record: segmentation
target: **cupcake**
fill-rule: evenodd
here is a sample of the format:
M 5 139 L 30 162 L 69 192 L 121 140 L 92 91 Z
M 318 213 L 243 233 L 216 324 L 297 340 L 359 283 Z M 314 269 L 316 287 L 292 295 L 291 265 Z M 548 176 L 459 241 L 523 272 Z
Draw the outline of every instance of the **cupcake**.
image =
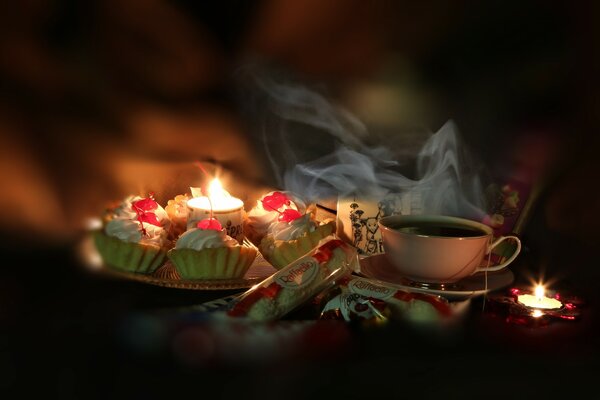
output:
M 234 279 L 243 277 L 256 257 L 257 253 L 256 249 L 240 245 L 238 241 L 227 235 L 218 220 L 210 218 L 198 222 L 197 227 L 186 231 L 177 240 L 174 248 L 168 251 L 167 256 L 176 267 L 182 279 L 203 279 L 207 280 L 218 279 Z
M 273 191 L 266 194 L 259 199 L 256 204 L 246 215 L 244 223 L 244 233 L 247 238 L 255 244 L 258 245 L 268 232 L 269 227 L 274 223 L 276 223 L 281 214 L 287 209 L 295 210 L 302 214 L 307 213 L 307 207 L 304 201 L 294 194 L 286 191 Z
M 261 253 L 275 268 L 280 269 L 289 264 L 310 251 L 318 245 L 319 241 L 335 232 L 335 222 L 332 220 L 327 220 L 320 223 L 314 219 L 314 214 L 310 213 L 302 214 L 300 211 L 292 209 L 286 209 L 279 216 L 276 221 L 269 226 L 268 231 L 261 241 L 259 247 Z
M 152 197 L 144 198 L 137 196 L 129 196 L 113 208 L 109 209 L 104 215 L 102 228 L 94 233 L 95 246 L 106 264 L 123 271 L 146 274 L 152 273 L 162 264 L 166 257 L 166 252 L 169 245 L 167 234 L 170 227 L 170 221 L 165 211 Z

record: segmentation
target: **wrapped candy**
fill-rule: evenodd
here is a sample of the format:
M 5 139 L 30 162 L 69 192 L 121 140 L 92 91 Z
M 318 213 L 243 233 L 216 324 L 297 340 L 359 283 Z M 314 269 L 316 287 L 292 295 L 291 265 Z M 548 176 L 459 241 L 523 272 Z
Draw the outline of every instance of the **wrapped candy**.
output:
M 254 286 L 242 295 L 226 313 L 231 317 L 245 317 L 253 320 L 266 321 L 278 319 L 319 294 L 335 286 L 337 281 L 350 275 L 358 263 L 358 257 L 356 249 L 335 236 L 331 235 L 321 240 L 313 250 L 280 270 L 260 283 Z
M 344 278 L 338 282 L 338 286 L 327 294 L 322 302 L 326 302 L 319 319 L 342 319 L 348 321 L 377 322 L 384 322 L 390 319 L 402 319 L 414 322 L 423 322 L 427 323 L 448 320 L 453 314 L 453 310 L 449 302 L 444 298 L 428 294 L 408 292 L 381 281 L 354 276 Z

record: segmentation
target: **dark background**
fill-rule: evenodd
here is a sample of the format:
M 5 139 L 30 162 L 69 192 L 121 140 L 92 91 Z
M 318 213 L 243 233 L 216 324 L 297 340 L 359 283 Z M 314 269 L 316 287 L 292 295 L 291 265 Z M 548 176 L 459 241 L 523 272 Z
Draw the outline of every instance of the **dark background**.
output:
M 597 282 L 598 170 L 598 6 L 593 2 L 478 2 L 302 1 L 89 1 L 30 1 L 3 5 L 0 14 L 0 225 L 3 259 L 0 283 L 0 387 L 14 394 L 37 385 L 53 397 L 152 397 L 161 388 L 174 392 L 190 388 L 197 396 L 215 388 L 226 397 L 318 396 L 320 392 L 345 394 L 417 391 L 422 395 L 514 395 L 540 393 L 565 395 L 583 390 L 590 382 L 585 378 L 597 369 Z M 182 363 L 168 346 L 147 355 L 122 335 L 147 335 L 124 322 L 136 311 L 193 304 L 232 293 L 195 293 L 102 279 L 82 271 L 73 251 L 81 236 L 83 218 L 97 214 L 107 202 L 136 190 L 151 188 L 166 198 L 185 190 L 199 173 L 188 165 L 195 160 L 222 165 L 239 183 L 232 191 L 246 200 L 274 182 L 255 136 L 255 118 L 248 118 L 233 75 L 238 68 L 251 62 L 267 65 L 322 91 L 364 120 L 374 134 L 387 135 L 415 125 L 436 130 L 450 118 L 456 122 L 468 145 L 491 165 L 504 163 L 504 150 L 515 148 L 520 139 L 541 136 L 558 149 L 541 168 L 546 181 L 522 237 L 526 248 L 513 269 L 521 282 L 542 275 L 558 289 L 582 295 L 589 303 L 583 321 L 540 330 L 513 328 L 475 313 L 459 333 L 441 338 L 396 325 L 382 330 L 336 329 L 305 342 L 306 352 L 271 363 L 265 354 L 264 361 L 241 366 Z M 318 347 L 329 340 L 342 345 Z M 343 348 L 332 355 L 323 349 Z

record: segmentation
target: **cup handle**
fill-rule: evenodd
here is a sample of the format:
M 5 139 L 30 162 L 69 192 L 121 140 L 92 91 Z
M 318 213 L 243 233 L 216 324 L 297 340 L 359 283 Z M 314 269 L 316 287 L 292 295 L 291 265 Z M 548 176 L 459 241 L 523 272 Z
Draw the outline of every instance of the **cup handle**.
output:
M 513 254 L 509 258 L 509 259 L 502 263 L 497 265 L 482 267 L 481 266 L 476 269 L 474 273 L 485 271 L 491 272 L 500 270 L 504 268 L 514 261 L 519 254 L 521 250 L 521 242 L 519 238 L 515 236 L 509 236 L 504 236 L 499 238 L 492 243 L 489 247 L 486 255 L 490 253 L 494 248 L 504 241 L 510 239 L 516 241 L 517 247 Z

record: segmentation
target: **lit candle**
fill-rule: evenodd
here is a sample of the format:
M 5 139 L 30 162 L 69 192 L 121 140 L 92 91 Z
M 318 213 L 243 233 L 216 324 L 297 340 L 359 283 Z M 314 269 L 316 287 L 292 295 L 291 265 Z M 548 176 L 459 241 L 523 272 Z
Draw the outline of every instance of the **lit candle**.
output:
M 492 314 L 500 317 L 507 322 L 520 325 L 535 326 L 544 326 L 550 323 L 558 320 L 567 321 L 575 321 L 580 319 L 585 302 L 581 297 L 563 293 L 553 292 L 550 298 L 547 296 L 543 285 L 539 285 L 531 290 L 522 290 L 518 288 L 511 288 L 505 293 L 501 293 L 491 294 L 486 300 L 487 310 Z
M 222 186 L 217 177 L 210 184 L 208 190 L 208 196 L 200 196 L 190 199 L 187 203 L 189 211 L 187 225 L 188 229 L 195 227 L 197 222 L 204 219 L 212 217 L 217 219 L 226 230 L 228 235 L 236 239 L 241 243 L 243 239 L 243 211 L 244 205 L 243 201 L 230 195 Z
M 558 299 L 545 296 L 545 288 L 541 285 L 537 285 L 534 291 L 534 295 L 526 294 L 518 295 L 517 301 L 527 307 L 532 308 L 532 316 L 539 317 L 543 315 L 543 310 L 553 310 L 560 309 L 563 305 Z

